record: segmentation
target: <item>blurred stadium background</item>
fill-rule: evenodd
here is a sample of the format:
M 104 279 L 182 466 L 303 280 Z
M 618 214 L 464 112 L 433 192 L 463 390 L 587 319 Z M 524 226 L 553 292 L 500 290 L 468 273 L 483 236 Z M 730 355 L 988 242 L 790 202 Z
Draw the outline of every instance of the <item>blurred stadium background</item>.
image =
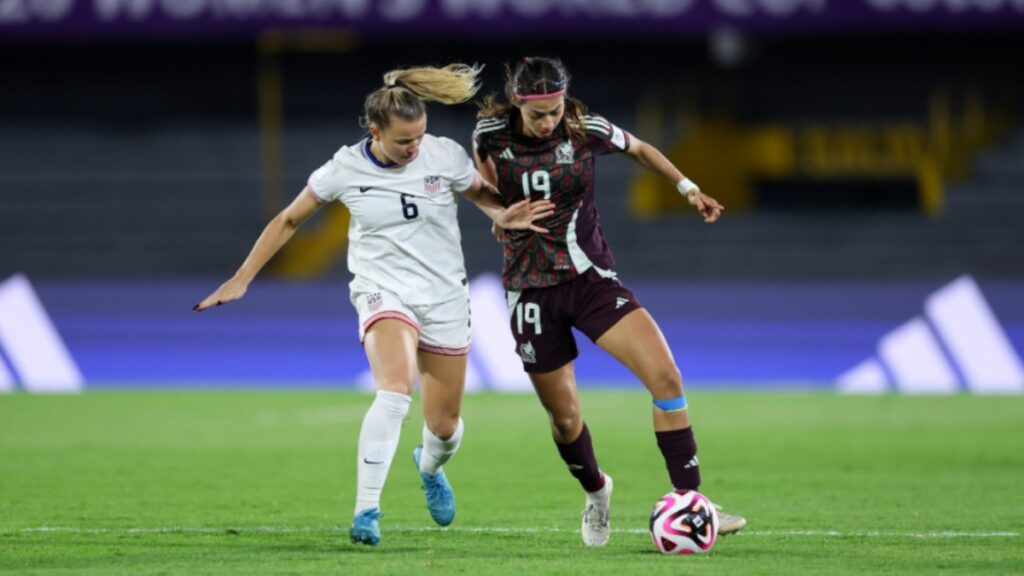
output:
M 662 148 L 694 180 L 729 208 L 721 223 L 705 227 L 673 190 L 621 157 L 601 160 L 596 193 L 621 276 L 660 321 L 690 387 L 837 389 L 867 392 L 1024 392 L 1024 195 L 1024 126 L 1021 119 L 1024 60 L 1024 4 L 1008 1 L 665 0 L 661 1 L 435 0 L 0 0 L 0 391 L 140 387 L 366 387 L 365 365 L 347 292 L 344 258 L 347 215 L 340 205 L 322 212 L 271 265 L 242 302 L 198 316 L 189 309 L 235 270 L 267 220 L 303 187 L 307 175 L 342 145 L 358 140 L 362 100 L 392 67 L 459 61 L 487 64 L 485 92 L 501 90 L 501 64 L 529 54 L 561 56 L 574 76 L 573 93 L 600 114 Z M 496 278 L 501 254 L 482 215 L 466 205 L 461 211 L 463 245 L 473 282 L 475 328 L 470 388 L 521 389 L 527 386 L 513 353 Z M 578 372 L 582 386 L 635 386 L 628 373 L 582 339 Z M 430 131 L 469 145 L 475 109 L 468 105 L 430 108 Z

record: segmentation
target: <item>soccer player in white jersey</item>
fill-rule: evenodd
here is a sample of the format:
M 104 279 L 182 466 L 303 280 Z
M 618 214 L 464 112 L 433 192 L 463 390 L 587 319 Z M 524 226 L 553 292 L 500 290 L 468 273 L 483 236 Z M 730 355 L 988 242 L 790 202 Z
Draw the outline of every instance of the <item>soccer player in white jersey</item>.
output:
M 197 312 L 241 298 L 258 272 L 308 218 L 327 202 L 341 201 L 350 209 L 348 266 L 354 277 L 350 284 L 350 298 L 358 313 L 360 335 L 378 391 L 363 421 L 358 444 L 356 505 L 350 540 L 374 546 L 380 543 L 381 494 L 410 404 L 415 380 L 419 380 L 424 412 L 423 444 L 413 451 L 432 518 L 442 527 L 451 523 L 455 513 L 455 497 L 442 467 L 458 449 L 464 431 L 460 412 L 470 340 L 468 288 L 456 214 L 457 195 L 470 200 L 503 228 L 547 232 L 532 223 L 551 214 L 551 203 L 524 201 L 504 208 L 493 187 L 479 177 L 466 151 L 452 140 L 427 134 L 426 100 L 451 104 L 468 101 L 479 89 L 479 68 L 454 63 L 442 68 L 412 68 L 385 73 L 383 86 L 366 97 L 362 124 L 370 134 L 356 145 L 344 146 L 309 178 L 308 184 L 295 200 L 269 223 L 236 274 L 194 308 Z

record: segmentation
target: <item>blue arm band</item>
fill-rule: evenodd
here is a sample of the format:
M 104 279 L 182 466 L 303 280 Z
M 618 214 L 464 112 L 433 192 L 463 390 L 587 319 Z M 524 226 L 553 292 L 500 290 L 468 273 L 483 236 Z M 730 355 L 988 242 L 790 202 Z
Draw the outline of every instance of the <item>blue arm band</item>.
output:
M 661 400 L 654 399 L 652 402 L 657 408 L 665 412 L 676 412 L 687 408 L 687 402 L 684 394 L 674 398 Z

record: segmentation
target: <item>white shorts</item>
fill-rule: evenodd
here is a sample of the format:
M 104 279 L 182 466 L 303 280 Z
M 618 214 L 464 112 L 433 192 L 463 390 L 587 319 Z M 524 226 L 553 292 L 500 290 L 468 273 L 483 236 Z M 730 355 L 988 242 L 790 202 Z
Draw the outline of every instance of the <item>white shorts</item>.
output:
M 466 355 L 470 349 L 470 302 L 467 294 L 442 303 L 419 305 L 406 305 L 393 293 L 382 289 L 378 290 L 351 292 L 350 297 L 359 317 L 359 334 L 360 342 L 364 341 L 366 333 L 375 322 L 389 318 L 405 322 L 417 330 L 419 338 L 418 348 L 427 352 L 444 355 Z

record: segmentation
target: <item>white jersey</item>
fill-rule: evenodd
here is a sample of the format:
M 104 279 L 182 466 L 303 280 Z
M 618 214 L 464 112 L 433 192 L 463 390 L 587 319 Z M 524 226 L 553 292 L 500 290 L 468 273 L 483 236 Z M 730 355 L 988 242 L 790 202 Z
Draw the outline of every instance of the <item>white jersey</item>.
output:
M 418 156 L 408 165 L 390 167 L 379 162 L 369 151 L 370 139 L 339 149 L 332 159 L 311 174 L 309 185 L 316 196 L 324 202 L 339 201 L 345 204 L 351 213 L 349 232 L 348 267 L 354 276 L 349 288 L 354 292 L 369 291 L 378 286 L 399 296 L 407 304 L 429 304 L 447 301 L 467 294 L 467 282 L 457 217 L 457 194 L 468 190 L 474 183 L 476 172 L 464 148 L 450 139 L 426 134 L 420 145 Z

